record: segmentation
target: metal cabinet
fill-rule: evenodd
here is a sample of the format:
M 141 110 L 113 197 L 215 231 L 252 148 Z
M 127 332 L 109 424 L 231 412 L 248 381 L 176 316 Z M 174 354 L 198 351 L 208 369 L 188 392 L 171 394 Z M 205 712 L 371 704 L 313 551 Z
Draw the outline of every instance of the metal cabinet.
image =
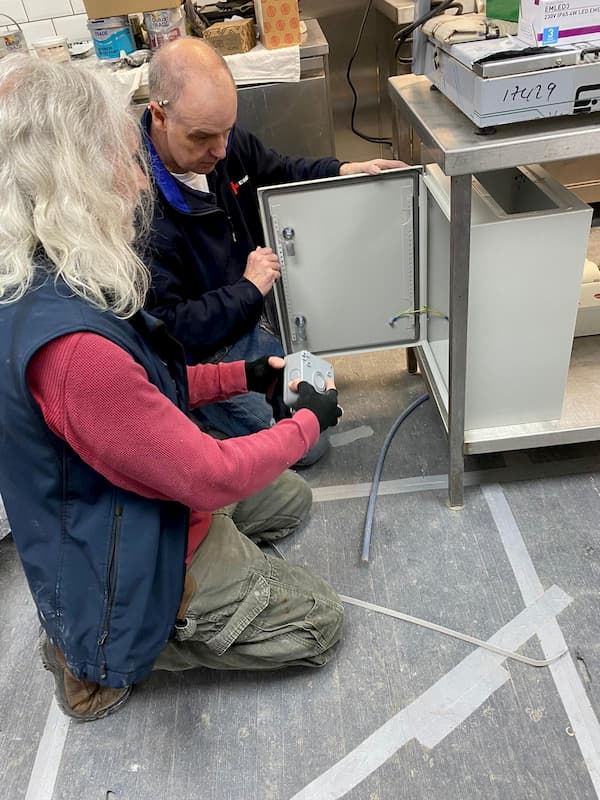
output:
M 464 452 L 486 452 L 596 440 L 600 439 L 600 417 L 593 399 L 600 390 L 600 336 L 589 336 L 573 341 L 572 336 L 566 336 L 562 346 L 573 350 L 560 418 L 541 422 L 495 426 L 470 431 L 465 424 L 468 352 L 476 333 L 471 327 L 471 293 L 476 265 L 470 259 L 470 230 L 472 214 L 471 192 L 472 176 L 525 164 L 545 163 L 559 160 L 567 154 L 572 158 L 592 157 L 600 154 L 597 124 L 582 115 L 541 120 L 504 126 L 492 137 L 482 137 L 473 124 L 439 92 L 432 92 L 427 78 L 406 76 L 390 79 L 390 93 L 397 112 L 417 133 L 432 161 L 437 163 L 449 182 L 450 199 L 449 220 L 450 233 L 449 272 L 449 395 L 447 408 L 436 395 L 438 407 L 448 430 L 450 505 L 462 505 L 464 494 Z M 512 324 L 512 314 L 522 295 L 517 292 L 507 306 L 507 325 Z M 417 349 L 417 357 L 430 384 L 427 361 Z M 534 302 L 529 309 L 535 326 L 539 306 Z M 553 320 L 539 323 L 544 333 L 552 330 Z M 528 273 L 523 271 L 522 288 L 528 287 Z

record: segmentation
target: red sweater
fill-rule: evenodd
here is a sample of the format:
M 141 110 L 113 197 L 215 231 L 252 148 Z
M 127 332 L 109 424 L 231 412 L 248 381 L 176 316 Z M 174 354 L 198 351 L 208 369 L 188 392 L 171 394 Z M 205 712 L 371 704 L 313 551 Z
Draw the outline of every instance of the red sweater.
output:
M 188 562 L 208 531 L 212 511 L 260 491 L 300 458 L 320 437 L 317 417 L 306 409 L 262 432 L 222 441 L 205 434 L 149 381 L 146 371 L 122 348 L 100 335 L 85 332 L 66 335 L 49 342 L 34 355 L 28 369 L 28 384 L 50 430 L 66 442 L 85 462 L 115 485 L 146 497 L 180 502 L 191 509 L 188 551 Z M 247 392 L 244 364 L 239 362 L 187 367 L 191 408 Z

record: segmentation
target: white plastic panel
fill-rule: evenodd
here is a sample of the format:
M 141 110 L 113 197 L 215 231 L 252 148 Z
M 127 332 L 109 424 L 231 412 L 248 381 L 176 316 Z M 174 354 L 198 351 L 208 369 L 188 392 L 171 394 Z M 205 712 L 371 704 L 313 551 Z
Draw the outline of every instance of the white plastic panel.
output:
M 567 379 L 575 316 L 592 210 L 536 165 L 482 174 L 482 182 L 473 180 L 465 418 L 465 431 L 538 423 L 560 418 Z M 428 198 L 428 305 L 447 313 L 449 296 L 450 180 L 436 165 L 429 165 L 424 179 Z M 429 360 L 436 366 L 443 382 L 438 393 L 443 396 L 448 387 L 448 323 L 438 317 L 430 318 L 427 329 Z
M 420 167 L 387 172 L 377 176 L 359 176 L 312 181 L 259 189 L 259 198 L 267 242 L 279 255 L 282 267 L 282 278 L 276 285 L 276 297 L 284 346 L 287 352 L 307 349 L 314 353 L 337 353 L 416 343 L 420 338 L 421 322 L 418 313 L 401 317 L 392 328 L 388 320 L 400 313 L 418 308 L 420 304 L 419 279 L 419 209 L 418 194 Z

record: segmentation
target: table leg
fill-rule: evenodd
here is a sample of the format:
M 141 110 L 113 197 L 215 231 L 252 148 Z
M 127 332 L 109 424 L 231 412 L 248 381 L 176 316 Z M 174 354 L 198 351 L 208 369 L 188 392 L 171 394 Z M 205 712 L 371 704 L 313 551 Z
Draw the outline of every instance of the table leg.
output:
M 472 175 L 451 176 L 450 229 L 449 350 L 449 497 L 449 505 L 454 508 L 462 507 L 464 503 L 464 441 L 468 301 L 470 254 L 471 201 L 471 185 Z

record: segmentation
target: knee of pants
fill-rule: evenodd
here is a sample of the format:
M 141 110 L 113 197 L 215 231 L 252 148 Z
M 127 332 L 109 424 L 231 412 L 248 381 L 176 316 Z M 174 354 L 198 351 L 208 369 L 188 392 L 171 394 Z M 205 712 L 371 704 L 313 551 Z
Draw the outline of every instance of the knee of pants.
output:
M 267 654 L 273 647 L 273 654 L 277 653 L 283 661 L 318 665 L 326 663 L 333 653 L 333 648 L 340 639 L 343 622 L 343 606 L 336 592 L 326 581 L 301 567 L 267 557 L 271 567 L 271 575 L 269 581 L 269 604 L 264 614 L 258 616 L 252 623 L 253 633 L 248 632 L 249 638 L 261 643 Z
M 301 521 L 304 521 L 309 515 L 312 505 L 313 498 L 312 497 L 312 490 L 303 478 L 298 486 L 298 490 L 296 498 L 296 502 L 298 510 L 296 514 Z
M 331 605 L 327 606 L 320 605 L 319 610 L 319 618 L 318 631 L 307 629 L 294 631 L 294 639 L 305 638 L 304 645 L 305 650 L 302 654 L 302 645 L 299 651 L 290 650 L 291 662 L 317 667 L 325 665 L 333 656 L 341 637 L 343 625 L 343 608 Z
M 292 517 L 296 517 L 301 523 L 308 517 L 312 504 L 312 490 L 304 478 L 289 469 L 279 479 L 282 495 L 285 499 L 285 513 Z
M 330 631 L 329 641 L 326 647 L 320 655 L 315 661 L 318 665 L 326 663 L 332 656 L 336 645 L 340 642 L 343 627 L 344 613 L 343 606 L 329 606 L 328 611 L 327 629 Z

